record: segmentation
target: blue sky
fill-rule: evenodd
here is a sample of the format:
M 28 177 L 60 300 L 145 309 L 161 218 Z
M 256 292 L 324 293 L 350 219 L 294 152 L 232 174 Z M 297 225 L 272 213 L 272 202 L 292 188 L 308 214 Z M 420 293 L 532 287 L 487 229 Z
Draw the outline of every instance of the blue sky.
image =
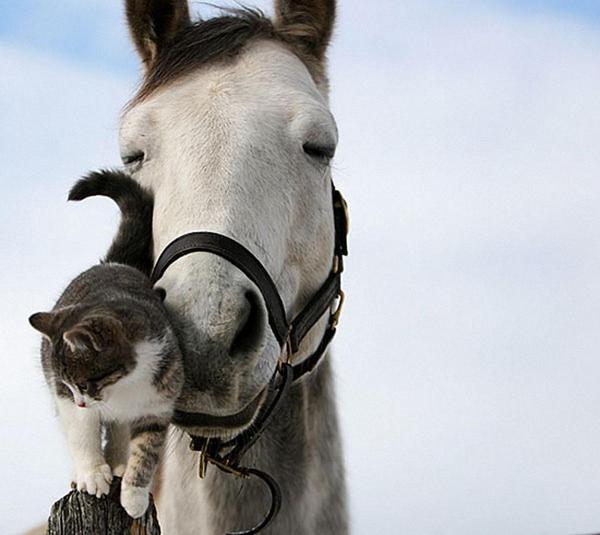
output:
M 113 71 L 122 72 L 137 68 L 136 59 L 127 39 L 120 2 L 113 1 L 105 2 L 81 2 L 69 1 L 53 2 L 34 0 L 25 0 L 17 2 L 2 0 L 0 4 L 0 39 L 22 46 L 87 64 L 94 64 Z
M 520 10 L 534 12 L 553 12 L 580 17 L 590 20 L 600 21 L 600 4 L 595 0 L 499 0 L 496 4 L 505 5 Z
M 99 66 L 120 73 L 131 73 L 137 66 L 136 58 L 129 44 L 124 24 L 120 1 L 113 0 L 102 2 L 96 0 L 81 2 L 70 0 L 58 2 L 43 0 L 0 0 L 0 39 L 25 47 L 39 50 L 75 61 Z M 459 2 L 441 2 L 458 12 L 479 9 L 483 6 L 497 7 L 513 10 L 515 14 L 537 15 L 541 14 L 565 16 L 589 23 L 600 23 L 600 2 L 592 0 L 463 0 Z M 248 3 L 270 9 L 270 2 L 260 1 Z M 206 8 L 197 3 L 196 9 L 206 13 Z M 382 0 L 381 4 L 389 4 L 389 0 Z
M 351 206 L 351 252 L 344 278 L 347 302 L 334 353 L 355 535 L 389 532 L 389 525 L 412 535 L 558 535 L 600 532 L 600 221 L 600 1 L 437 0 L 340 0 L 340 18 L 331 58 L 331 103 L 340 133 L 334 176 Z M 100 199 L 74 206 L 64 200 L 73 180 L 91 168 L 118 164 L 118 114 L 135 87 L 138 64 L 127 37 L 120 0 L 0 0 L 0 195 L 0 296 L 0 408 L 4 476 L 0 485 L 0 533 L 17 534 L 44 517 L 50 503 L 65 492 L 69 465 L 38 364 L 38 338 L 25 320 L 32 312 L 50 307 L 65 283 L 99 258 L 112 238 L 117 220 L 115 207 Z

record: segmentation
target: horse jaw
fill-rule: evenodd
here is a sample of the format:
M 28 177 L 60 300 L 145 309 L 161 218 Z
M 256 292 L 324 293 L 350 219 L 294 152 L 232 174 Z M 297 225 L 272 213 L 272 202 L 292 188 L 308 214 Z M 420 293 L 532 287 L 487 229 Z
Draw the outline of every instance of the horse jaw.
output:
M 193 230 L 213 231 L 230 236 L 251 249 L 273 277 L 291 318 L 324 281 L 332 265 L 333 227 L 330 198 L 330 174 L 328 166 L 317 163 L 304 153 L 301 146 L 307 139 L 336 144 L 337 132 L 322 89 L 318 88 L 305 65 L 281 44 L 269 41 L 257 41 L 232 63 L 210 65 L 165 87 L 133 107 L 125 114 L 121 129 L 122 151 L 143 150 L 147 160 L 133 176 L 155 194 L 154 234 L 155 256 L 175 237 Z M 240 319 L 239 307 L 248 291 L 260 295 L 251 282 L 233 266 L 218 256 L 201 253 L 185 257 L 172 265 L 158 284 L 167 291 L 166 303 L 180 327 L 188 382 L 181 402 L 182 408 L 217 415 L 233 414 L 255 397 L 271 378 L 280 350 L 266 322 L 266 312 L 260 298 L 255 305 L 261 318 L 252 351 L 233 359 L 226 348 L 234 324 Z M 316 347 L 324 328 L 319 324 L 303 343 L 298 359 Z

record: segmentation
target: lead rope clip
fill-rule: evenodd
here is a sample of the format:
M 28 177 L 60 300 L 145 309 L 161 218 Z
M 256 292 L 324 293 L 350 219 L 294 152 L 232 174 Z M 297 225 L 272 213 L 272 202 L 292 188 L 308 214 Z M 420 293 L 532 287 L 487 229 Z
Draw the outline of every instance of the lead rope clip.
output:
M 208 455 L 208 448 L 210 439 L 206 439 L 201 449 L 199 458 L 198 475 L 200 479 L 204 479 L 206 475 L 209 460 Z

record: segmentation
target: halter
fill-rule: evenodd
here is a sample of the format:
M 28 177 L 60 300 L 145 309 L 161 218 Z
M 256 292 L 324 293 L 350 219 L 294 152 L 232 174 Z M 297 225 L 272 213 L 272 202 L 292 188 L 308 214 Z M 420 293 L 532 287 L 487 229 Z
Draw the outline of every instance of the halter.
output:
M 283 302 L 275 284 L 264 266 L 251 252 L 238 242 L 224 235 L 211 232 L 193 232 L 180 236 L 167 245 L 157 260 L 151 276 L 153 285 L 161 278 L 169 266 L 182 257 L 195 252 L 210 252 L 227 260 L 243 272 L 258 288 L 266 305 L 269 325 L 281 348 L 281 354 L 275 371 L 268 385 L 266 400 L 251 426 L 231 440 L 211 439 L 195 436 L 191 437 L 190 449 L 200 452 L 198 476 L 204 478 L 209 463 L 228 473 L 245 478 L 254 476 L 262 480 L 270 490 L 272 500 L 270 510 L 260 524 L 249 530 L 228 535 L 254 535 L 268 526 L 278 513 L 281 506 L 281 490 L 276 481 L 265 472 L 240 465 L 243 456 L 260 437 L 292 385 L 314 369 L 324 355 L 335 334 L 344 300 L 344 294 L 341 288 L 341 274 L 343 270 L 343 257 L 347 255 L 348 211 L 346 202 L 340 192 L 332 185 L 332 198 L 335 234 L 332 270 L 325 281 L 306 305 L 292 320 L 288 321 Z M 325 332 L 316 350 L 301 362 L 293 365 L 289 362 L 299 349 L 301 342 L 316 323 L 329 309 L 330 315 Z M 175 410 L 172 421 L 176 424 L 192 426 L 198 422 L 199 414 Z

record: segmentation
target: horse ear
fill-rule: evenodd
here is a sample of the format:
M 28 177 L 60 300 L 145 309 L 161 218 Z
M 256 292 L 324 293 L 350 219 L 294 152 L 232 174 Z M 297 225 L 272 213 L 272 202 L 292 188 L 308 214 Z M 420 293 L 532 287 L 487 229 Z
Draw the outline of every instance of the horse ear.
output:
M 327 48 L 330 41 L 335 21 L 336 0 L 275 0 L 275 26 L 279 34 L 298 49 L 300 53 L 320 62 L 324 61 Z
M 147 66 L 155 59 L 160 49 L 164 46 L 182 29 L 191 24 L 189 11 L 188 0 L 126 0 L 126 12 L 130 33 L 143 63 Z

